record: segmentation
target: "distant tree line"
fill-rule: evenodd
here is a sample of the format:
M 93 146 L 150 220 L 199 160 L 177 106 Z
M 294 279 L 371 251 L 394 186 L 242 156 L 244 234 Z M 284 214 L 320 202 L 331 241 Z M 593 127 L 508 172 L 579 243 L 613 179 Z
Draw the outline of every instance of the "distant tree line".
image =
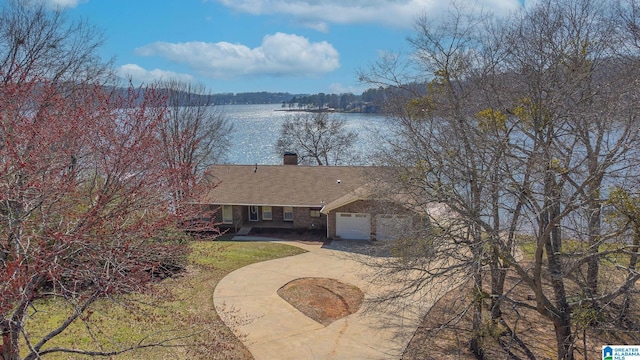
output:
M 189 94 L 185 93 L 179 96 L 181 102 L 180 106 L 196 106 L 202 103 L 218 105 L 269 104 L 281 104 L 282 108 L 295 109 L 313 109 L 332 108 L 341 112 L 384 113 L 384 102 L 399 90 L 392 87 L 381 87 L 368 89 L 359 96 L 351 93 L 331 94 L 320 93 L 314 94 L 293 94 L 286 92 L 262 92 Z M 414 93 L 426 94 L 427 84 L 414 84 Z M 123 94 L 127 92 L 126 88 L 116 89 L 116 92 Z M 169 96 L 169 91 L 160 89 L 157 91 Z M 181 92 L 171 91 L 173 97 Z M 425 89 L 422 93 L 420 89 Z
M 264 92 L 247 92 L 245 93 L 223 93 L 213 94 L 215 104 L 219 105 L 240 104 L 278 104 L 289 100 L 293 95 L 289 93 L 277 92 L 278 93 Z
M 392 88 L 379 87 L 366 90 L 360 95 L 356 95 L 352 93 L 330 94 L 321 93 L 313 94 L 293 94 L 286 92 L 257 92 L 235 93 L 220 93 L 208 95 L 216 105 L 247 104 L 281 104 L 282 108 L 295 109 L 313 109 L 332 108 L 342 112 L 355 112 L 378 113 L 383 112 L 383 106 L 385 99 L 389 98 Z
M 314 94 L 292 94 L 287 92 L 283 93 L 259 92 L 235 93 L 221 93 L 211 95 L 215 104 L 219 105 L 242 104 L 281 104 L 283 108 L 294 109 L 313 109 L 332 108 L 338 111 L 349 112 L 360 112 L 377 113 L 382 111 L 384 100 L 388 97 L 386 94 L 390 89 L 380 87 L 376 89 L 369 89 L 364 91 L 362 95 L 356 95 L 351 93 L 331 94 L 320 93 Z
M 356 112 L 377 113 L 382 112 L 384 102 L 388 89 L 381 87 L 377 89 L 369 89 L 364 91 L 362 95 L 355 95 L 351 93 L 331 94 L 320 93 L 309 95 L 302 95 L 294 96 L 287 101 L 282 101 L 282 106 L 291 109 L 295 108 L 300 109 L 316 109 L 331 108 L 343 112 Z

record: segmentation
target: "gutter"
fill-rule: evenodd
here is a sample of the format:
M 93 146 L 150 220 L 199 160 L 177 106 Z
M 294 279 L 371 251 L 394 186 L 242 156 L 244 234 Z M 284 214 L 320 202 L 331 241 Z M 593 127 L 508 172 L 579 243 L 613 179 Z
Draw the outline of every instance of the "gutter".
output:
M 208 203 L 210 202 L 192 202 L 188 204 L 203 205 L 221 205 L 244 206 L 263 206 L 282 207 L 309 208 L 322 208 L 322 204 L 313 204 L 309 205 L 305 204 L 294 204 L 296 205 L 288 204 L 277 204 L 263 203 L 265 204 L 257 203 L 234 203 L 214 202 Z
M 326 215 L 326 238 L 329 239 L 329 235 L 330 231 L 329 226 L 329 214 L 326 214 L 324 212 L 324 210 L 326 206 L 323 206 L 320 211 L 320 213 Z

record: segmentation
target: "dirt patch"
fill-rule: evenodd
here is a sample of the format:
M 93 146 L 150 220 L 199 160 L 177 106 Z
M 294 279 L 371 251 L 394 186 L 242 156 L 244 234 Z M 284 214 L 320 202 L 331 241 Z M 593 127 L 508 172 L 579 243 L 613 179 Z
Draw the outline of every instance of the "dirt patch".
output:
M 407 346 L 401 360 L 433 360 L 437 359 L 460 360 L 474 360 L 478 358 L 470 351 L 470 340 L 472 336 L 472 311 L 469 306 L 473 289 L 468 283 L 449 292 L 439 300 L 429 311 Z M 528 359 L 525 348 L 533 354 L 537 360 L 551 360 L 555 358 L 555 340 L 553 326 L 550 322 L 536 314 L 532 310 L 519 308 L 517 312 L 507 306 L 504 306 L 503 318 L 510 327 L 517 329 L 517 338 L 513 339 L 508 333 L 503 332 L 504 328 L 499 325 L 491 327 L 489 319 L 484 319 L 482 345 L 485 359 Z M 594 358 L 598 355 L 601 347 L 595 345 L 589 348 L 589 359 Z M 521 292 L 523 297 L 518 300 L 526 301 L 526 290 L 522 287 L 516 287 L 513 292 Z M 511 279 L 507 283 L 512 285 L 515 279 Z M 522 342 L 525 347 L 521 346 L 518 341 Z M 488 316 L 488 308 L 484 315 Z
M 477 359 L 470 350 L 469 344 L 472 334 L 472 312 L 469 306 L 473 289 L 468 283 L 449 292 L 439 300 L 429 311 L 407 346 L 401 360 L 425 360 L 440 359 L 473 360 Z M 503 307 L 503 317 L 505 324 L 517 332 L 513 338 L 503 325 L 490 326 L 491 322 L 484 318 L 482 344 L 485 359 L 527 359 L 533 357 L 540 360 L 556 359 L 556 342 L 553 325 L 549 320 L 543 318 L 534 310 L 522 307 L 516 308 L 507 303 Z M 576 333 L 576 358 L 598 359 L 601 355 L 602 344 L 623 343 L 637 343 L 637 337 L 631 332 L 590 328 Z M 521 303 L 535 304 L 530 298 L 530 290 L 522 284 L 518 285 L 518 277 L 508 275 L 506 283 L 508 288 L 512 288 L 512 295 Z M 638 317 L 638 309 L 633 309 L 634 318 Z M 484 315 L 488 314 L 487 308 Z
M 346 284 L 334 279 L 324 278 L 301 278 L 289 282 L 278 290 L 278 295 L 288 302 L 306 316 L 325 326 L 326 326 L 339 319 L 356 312 L 361 306 L 364 296 L 360 289 L 352 285 Z
M 452 320 L 466 304 L 462 300 L 466 298 L 466 288 L 458 288 L 451 291 L 441 298 L 429 311 L 407 346 L 401 359 L 406 360 L 456 359 L 463 360 L 476 360 L 475 356 L 468 350 L 467 340 L 470 334 L 466 327 L 470 325 L 470 321 L 464 317 L 453 325 Z

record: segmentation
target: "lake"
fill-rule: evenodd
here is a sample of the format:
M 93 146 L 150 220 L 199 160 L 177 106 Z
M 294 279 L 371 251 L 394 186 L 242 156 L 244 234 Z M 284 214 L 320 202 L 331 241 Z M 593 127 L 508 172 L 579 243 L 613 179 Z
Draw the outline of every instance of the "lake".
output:
M 221 106 L 224 115 L 234 127 L 231 137 L 231 145 L 225 161 L 232 164 L 252 164 L 275 165 L 282 164 L 282 154 L 276 153 L 275 147 L 280 131 L 281 126 L 285 120 L 286 116 L 294 113 L 283 111 L 276 111 L 282 109 L 280 104 L 263 104 L 259 105 L 229 105 Z M 335 113 L 330 116 L 345 118 L 347 129 L 358 133 L 358 140 L 353 149 L 367 159 L 366 155 L 374 153 L 380 144 L 380 130 L 387 126 L 383 115 L 358 113 Z M 366 162 L 362 165 L 371 165 Z

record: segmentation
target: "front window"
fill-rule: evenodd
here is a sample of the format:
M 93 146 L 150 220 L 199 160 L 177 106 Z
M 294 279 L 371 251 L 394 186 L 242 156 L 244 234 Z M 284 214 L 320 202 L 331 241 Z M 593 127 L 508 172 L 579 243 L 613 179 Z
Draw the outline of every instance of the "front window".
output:
M 293 221 L 293 207 L 284 207 L 284 220 L 287 221 Z
M 226 224 L 230 224 L 233 223 L 232 205 L 223 205 L 222 208 L 222 216 L 223 220 L 222 222 Z
M 262 209 L 262 216 L 263 220 L 272 220 L 272 207 L 270 206 L 263 206 Z

